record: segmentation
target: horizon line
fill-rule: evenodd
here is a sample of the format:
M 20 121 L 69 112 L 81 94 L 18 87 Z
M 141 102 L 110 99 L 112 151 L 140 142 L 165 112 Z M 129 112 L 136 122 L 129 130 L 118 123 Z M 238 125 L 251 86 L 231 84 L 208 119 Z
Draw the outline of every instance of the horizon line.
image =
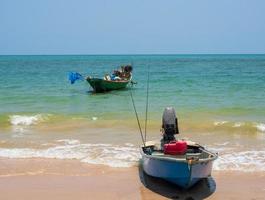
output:
M 135 53 L 137 54 L 0 54 L 0 56 L 158 56 L 162 55 L 166 56 L 183 55 L 265 55 L 265 53 L 167 53 L 147 53 L 141 54 Z

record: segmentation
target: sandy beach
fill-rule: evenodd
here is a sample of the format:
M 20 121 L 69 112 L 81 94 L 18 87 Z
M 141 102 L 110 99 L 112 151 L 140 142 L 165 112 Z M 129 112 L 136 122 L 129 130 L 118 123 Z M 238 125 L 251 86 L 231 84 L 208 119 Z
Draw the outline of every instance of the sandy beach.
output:
M 68 161 L 63 161 L 51 159 L 0 159 L 0 185 L 1 199 L 8 200 L 45 199 L 66 200 L 74 199 L 78 200 L 87 199 L 173 199 L 193 200 L 202 199 L 216 200 L 227 199 L 253 199 L 258 200 L 264 199 L 265 193 L 265 173 L 253 173 L 227 172 L 213 172 L 213 178 L 201 181 L 193 187 L 186 191 L 176 187 L 164 181 L 150 177 L 144 174 L 138 166 L 127 168 L 112 168 L 100 165 L 91 165 L 72 160 Z

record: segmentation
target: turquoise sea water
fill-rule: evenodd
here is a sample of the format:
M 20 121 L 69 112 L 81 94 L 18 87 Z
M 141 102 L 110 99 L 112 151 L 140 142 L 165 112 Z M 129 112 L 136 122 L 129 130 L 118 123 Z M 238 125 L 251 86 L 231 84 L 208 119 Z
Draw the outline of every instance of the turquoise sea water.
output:
M 132 148 L 132 144 L 139 144 L 139 136 L 136 130 L 137 126 L 131 101 L 129 90 L 133 93 L 139 115 L 143 123 L 145 108 L 148 66 L 150 67 L 149 102 L 148 122 L 150 127 L 158 131 L 152 137 L 159 136 L 159 130 L 163 109 L 167 106 L 175 106 L 180 123 L 181 131 L 186 132 L 205 133 L 206 135 L 195 136 L 200 140 L 214 140 L 211 136 L 220 137 L 214 144 L 206 142 L 214 148 L 219 148 L 222 144 L 230 146 L 224 152 L 227 160 L 231 159 L 229 151 L 239 143 L 248 148 L 240 151 L 242 156 L 251 157 L 250 153 L 255 146 L 260 150 L 256 167 L 265 162 L 264 158 L 265 152 L 263 148 L 265 133 L 265 55 L 149 55 L 95 56 L 77 55 L 75 56 L 0 56 L 0 157 L 32 157 L 39 155 L 49 158 L 62 158 L 67 148 L 66 158 L 72 158 L 79 159 L 80 152 L 91 155 L 102 153 L 100 155 L 107 159 L 109 155 L 104 154 L 104 148 L 114 148 L 113 156 Z M 133 63 L 133 80 L 138 83 L 133 88 L 101 94 L 93 94 L 88 84 L 84 80 L 71 85 L 68 80 L 68 72 L 75 71 L 85 75 L 102 77 L 121 65 Z M 125 144 L 117 154 L 115 147 L 102 146 L 98 145 L 96 150 L 91 150 L 91 143 L 102 143 Z M 133 154 L 124 160 L 131 162 L 137 161 L 136 150 L 131 150 Z M 44 152 L 37 152 L 35 148 L 48 147 Z M 98 159 L 85 159 L 86 162 L 97 163 Z M 57 149 L 63 142 L 66 149 Z M 219 168 L 229 166 L 221 162 Z M 101 142 L 103 137 L 106 142 Z M 233 142 L 228 142 L 231 137 Z M 117 158 L 118 163 L 122 161 Z M 69 149 L 73 148 L 69 154 Z
M 1 76 L 0 83 L 0 114 L 5 115 L 27 113 L 35 114 L 42 113 L 51 113 L 61 115 L 101 116 L 103 118 L 114 117 L 121 114 L 126 117 L 134 117 L 128 91 L 118 91 L 105 94 L 94 95 L 88 92 L 91 88 L 85 81 L 70 85 L 67 79 L 68 71 L 77 71 L 84 75 L 102 76 L 123 64 L 133 63 L 134 67 L 133 78 L 139 83 L 132 89 L 138 108 L 138 112 L 143 112 L 145 108 L 147 66 L 150 65 L 150 118 L 159 118 L 164 107 L 168 105 L 174 106 L 180 115 L 208 114 L 212 117 L 224 118 L 237 117 L 241 119 L 262 121 L 265 117 L 265 55 L 163 55 L 149 56 L 143 55 L 141 56 L 0 56 L 0 72 Z

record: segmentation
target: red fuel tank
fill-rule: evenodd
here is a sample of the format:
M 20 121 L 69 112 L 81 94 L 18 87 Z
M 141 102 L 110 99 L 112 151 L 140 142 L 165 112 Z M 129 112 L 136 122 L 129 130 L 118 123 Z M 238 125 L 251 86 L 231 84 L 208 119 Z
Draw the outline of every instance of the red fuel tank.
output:
M 177 155 L 181 155 L 186 153 L 187 149 L 187 142 L 185 141 L 179 140 L 177 141 L 173 141 L 167 144 L 164 144 L 164 154 Z

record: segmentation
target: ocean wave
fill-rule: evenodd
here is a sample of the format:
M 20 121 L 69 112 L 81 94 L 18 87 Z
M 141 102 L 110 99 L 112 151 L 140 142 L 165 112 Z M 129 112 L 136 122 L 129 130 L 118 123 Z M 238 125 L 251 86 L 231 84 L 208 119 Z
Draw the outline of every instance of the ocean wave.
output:
M 259 124 L 257 124 L 256 127 L 258 131 L 265 132 L 265 124 L 261 123 Z
M 246 125 L 247 127 L 248 123 L 242 122 L 236 122 L 230 121 L 232 122 L 228 121 L 216 121 L 212 124 L 214 124 L 214 126 L 220 127 L 224 126 L 227 127 L 231 127 L 236 128 L 241 127 Z
M 250 151 L 244 151 L 240 152 L 226 153 L 224 152 L 220 154 L 218 159 L 215 161 L 214 166 L 214 170 L 240 171 L 247 172 L 252 172 L 256 171 L 265 172 L 265 150 L 261 150 L 257 151 L 256 150 L 252 150 Z
M 63 139 L 59 140 L 57 140 L 55 141 L 61 143 L 61 142 L 68 145 L 73 145 L 80 144 L 80 141 L 75 139 Z
M 9 158 L 39 158 L 62 159 L 74 159 L 84 163 L 93 164 L 99 164 L 114 167 L 131 167 L 137 165 L 140 158 L 139 148 L 129 142 L 122 145 L 104 144 L 82 144 L 79 140 L 73 139 L 63 139 L 61 140 L 56 140 L 52 145 L 43 145 L 44 149 L 22 148 L 0 148 L 0 157 Z M 219 157 L 214 163 L 213 169 L 218 171 L 222 170 L 231 171 L 238 171 L 249 172 L 256 171 L 265 172 L 265 150 L 249 150 L 236 152 L 235 147 L 228 146 L 229 142 L 215 144 L 206 148 L 214 152 L 219 152 Z
M 213 123 L 215 127 L 219 129 L 222 128 L 230 128 L 234 129 L 239 128 L 243 129 L 256 131 L 261 132 L 265 132 L 265 125 L 264 123 L 250 122 L 236 122 L 230 121 L 232 122 L 226 121 L 216 121 Z
M 243 126 L 246 124 L 243 122 L 235 122 L 233 126 L 231 126 L 235 128 Z
M 92 117 L 92 120 L 95 121 L 99 118 L 96 117 Z
M 9 116 L 9 121 L 11 124 L 12 125 L 18 126 L 19 125 L 28 126 L 36 124 L 39 122 L 43 121 L 43 120 L 47 117 L 40 114 L 36 114 L 38 115 L 13 115 Z
M 19 148 L 14 148 L 10 149 L 4 148 L 0 148 L 0 157 L 11 158 L 40 158 L 63 159 L 75 159 L 85 163 L 94 164 L 99 164 L 106 165 L 112 167 L 130 167 L 136 165 L 140 157 L 139 149 L 128 143 L 122 146 L 107 144 L 81 144 L 76 140 L 60 140 L 56 142 L 62 142 L 65 144 L 45 149 Z
M 214 124 L 216 126 L 218 126 L 228 123 L 228 121 L 215 121 Z
M 227 141 L 226 142 L 220 143 L 215 143 L 215 145 L 220 146 L 226 146 L 231 143 Z

